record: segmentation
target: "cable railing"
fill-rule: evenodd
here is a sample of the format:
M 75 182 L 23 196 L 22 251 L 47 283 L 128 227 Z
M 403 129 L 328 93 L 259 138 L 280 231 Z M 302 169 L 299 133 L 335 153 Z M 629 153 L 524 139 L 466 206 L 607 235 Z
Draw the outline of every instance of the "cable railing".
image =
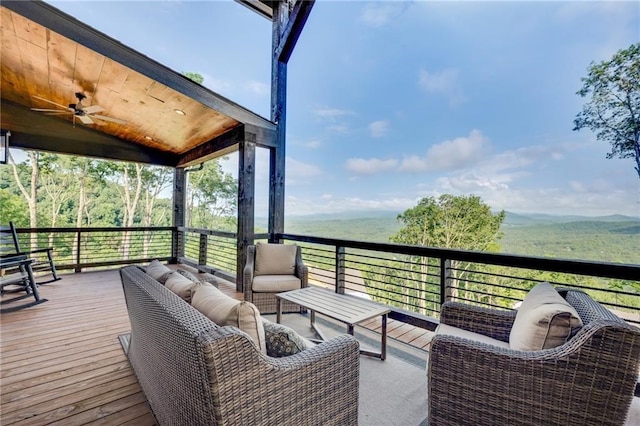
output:
M 347 292 L 371 299 L 394 307 L 390 317 L 432 330 L 437 323 L 441 306 L 445 301 L 458 301 L 493 308 L 511 309 L 517 306 L 534 284 L 546 280 L 555 286 L 580 289 L 629 322 L 640 325 L 640 265 L 557 259 L 471 251 L 333 239 L 289 234 L 277 234 L 275 238 L 301 245 L 305 264 L 309 267 L 311 283 L 335 288 L 335 292 Z
M 371 299 L 392 306 L 391 318 L 429 329 L 435 329 L 442 303 L 452 300 L 495 308 L 514 308 L 536 282 L 547 281 L 556 286 L 581 289 L 608 308 L 631 323 L 640 324 L 640 265 L 635 265 L 511 255 L 504 254 L 323 238 L 303 235 L 277 234 L 270 240 L 280 240 L 301 245 L 305 263 L 309 268 L 311 283 Z M 57 269 L 77 271 L 137 263 L 143 264 L 155 260 L 184 263 L 235 282 L 244 265 L 235 233 L 184 227 L 131 227 L 127 228 L 42 228 L 17 230 L 22 247 L 37 246 L 52 246 Z M 256 240 L 267 240 L 268 234 L 255 235 Z
M 21 247 L 28 248 L 32 242 L 39 247 L 53 247 L 54 262 L 57 270 L 67 270 L 72 269 L 77 272 L 89 269 L 101 268 L 138 263 L 145 263 L 155 259 L 166 261 L 172 260 L 172 249 L 175 227 L 124 227 L 112 228 L 103 227 L 99 228 L 52 228 L 16 229 Z

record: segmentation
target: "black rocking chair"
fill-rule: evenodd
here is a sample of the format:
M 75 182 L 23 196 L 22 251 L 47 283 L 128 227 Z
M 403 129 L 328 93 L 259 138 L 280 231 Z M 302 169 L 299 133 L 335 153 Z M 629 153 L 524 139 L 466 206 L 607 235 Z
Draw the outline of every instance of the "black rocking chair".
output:
M 3 298 L 0 302 L 0 313 L 6 313 L 33 306 L 48 301 L 38 295 L 38 287 L 35 281 L 31 265 L 34 263 L 34 259 L 28 257 L 24 254 L 18 255 L 0 255 L 0 294 Z M 30 297 L 33 296 L 35 300 L 25 304 L 15 305 L 5 308 L 4 306 Z M 26 293 L 17 297 L 5 297 L 5 294 L 21 292 L 23 291 Z
M 32 250 L 22 250 L 19 241 L 14 223 L 10 221 L 9 226 L 0 226 L 0 255 L 25 255 L 33 259 L 31 265 L 31 269 L 34 274 L 46 271 L 46 275 L 51 274 L 52 279 L 37 283 L 43 284 L 59 280 L 60 278 L 57 273 L 53 259 L 53 247 L 39 248 Z

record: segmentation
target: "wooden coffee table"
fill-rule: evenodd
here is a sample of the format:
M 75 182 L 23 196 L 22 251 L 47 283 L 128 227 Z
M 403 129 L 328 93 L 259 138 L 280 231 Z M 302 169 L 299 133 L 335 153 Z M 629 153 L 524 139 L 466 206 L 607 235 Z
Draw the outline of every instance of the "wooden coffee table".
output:
M 277 323 L 281 322 L 282 309 L 281 304 L 282 300 L 293 302 L 309 310 L 311 326 L 322 340 L 326 340 L 325 336 L 317 327 L 315 323 L 315 312 L 347 324 L 347 331 L 350 335 L 354 335 L 354 325 L 377 316 L 382 316 L 381 353 L 360 350 L 361 354 L 377 357 L 384 361 L 386 357 L 387 319 L 390 310 L 387 306 L 351 295 L 339 294 L 322 288 L 312 287 L 307 287 L 302 289 L 285 292 L 277 294 Z

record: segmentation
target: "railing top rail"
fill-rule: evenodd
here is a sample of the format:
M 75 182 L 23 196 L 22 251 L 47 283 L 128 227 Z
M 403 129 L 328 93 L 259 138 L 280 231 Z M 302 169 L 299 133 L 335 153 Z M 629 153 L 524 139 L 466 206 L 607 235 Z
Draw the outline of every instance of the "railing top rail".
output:
M 237 238 L 237 234 L 233 232 L 223 231 L 212 230 L 200 228 L 184 227 L 181 226 L 176 229 L 181 232 L 190 232 L 208 235 L 212 235 L 217 236 L 231 238 Z
M 281 239 L 340 247 L 344 247 L 401 254 L 488 264 L 513 267 L 600 277 L 640 281 L 640 265 L 578 260 L 549 258 L 474 251 L 417 246 L 392 243 L 379 243 L 337 239 L 283 233 L 274 235 L 277 239 Z
M 58 232 L 62 233 L 77 232 L 111 232 L 134 231 L 171 231 L 176 230 L 176 227 L 169 226 L 159 227 L 154 226 L 150 227 L 79 227 L 81 228 L 73 227 L 37 228 L 16 228 L 16 232 L 19 234 L 40 233 L 45 233 Z

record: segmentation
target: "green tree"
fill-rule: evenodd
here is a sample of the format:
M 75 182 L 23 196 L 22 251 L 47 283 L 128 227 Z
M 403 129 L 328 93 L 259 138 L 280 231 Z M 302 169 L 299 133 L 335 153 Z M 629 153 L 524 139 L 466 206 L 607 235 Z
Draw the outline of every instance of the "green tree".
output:
M 578 113 L 574 121 L 574 130 L 579 130 L 587 128 L 596 133 L 597 140 L 608 142 L 611 146 L 611 151 L 607 154 L 607 158 L 634 158 L 636 163 L 635 168 L 640 178 L 640 42 L 617 52 L 611 60 L 598 63 L 591 63 L 587 77 L 582 78 L 583 87 L 576 93 L 582 97 L 590 96 L 590 100 L 584 105 L 582 111 Z
M 213 229 L 219 226 L 223 226 L 236 212 L 237 200 L 237 180 L 227 173 L 223 172 L 222 167 L 216 159 L 205 163 L 202 170 L 195 170 L 188 174 L 187 225 L 193 227 L 203 227 Z
M 183 72 L 182 74 L 186 77 L 194 81 L 199 84 L 202 84 L 204 80 L 203 76 L 198 73 L 188 72 Z
M 504 211 L 494 214 L 489 207 L 477 196 L 456 196 L 445 194 L 438 198 L 430 197 L 424 198 L 414 207 L 407 210 L 398 216 L 398 220 L 404 224 L 403 228 L 390 238 L 393 242 L 405 244 L 432 247 L 463 249 L 479 251 L 498 251 L 499 247 L 497 242 L 501 235 L 499 230 L 505 215 Z M 417 299 L 422 310 L 429 310 L 427 303 L 437 291 L 434 287 L 434 277 L 438 277 L 441 266 L 437 260 L 423 257 L 413 257 L 405 261 L 405 266 L 387 274 L 396 276 L 399 269 L 411 271 L 405 278 L 407 283 L 413 283 L 417 288 L 407 288 L 410 297 Z M 465 291 L 469 283 L 468 275 L 473 271 L 466 262 L 452 261 L 449 266 L 451 287 L 448 289 L 450 298 L 458 298 L 459 283 L 463 283 Z M 475 298 L 474 293 L 469 293 L 466 298 Z

